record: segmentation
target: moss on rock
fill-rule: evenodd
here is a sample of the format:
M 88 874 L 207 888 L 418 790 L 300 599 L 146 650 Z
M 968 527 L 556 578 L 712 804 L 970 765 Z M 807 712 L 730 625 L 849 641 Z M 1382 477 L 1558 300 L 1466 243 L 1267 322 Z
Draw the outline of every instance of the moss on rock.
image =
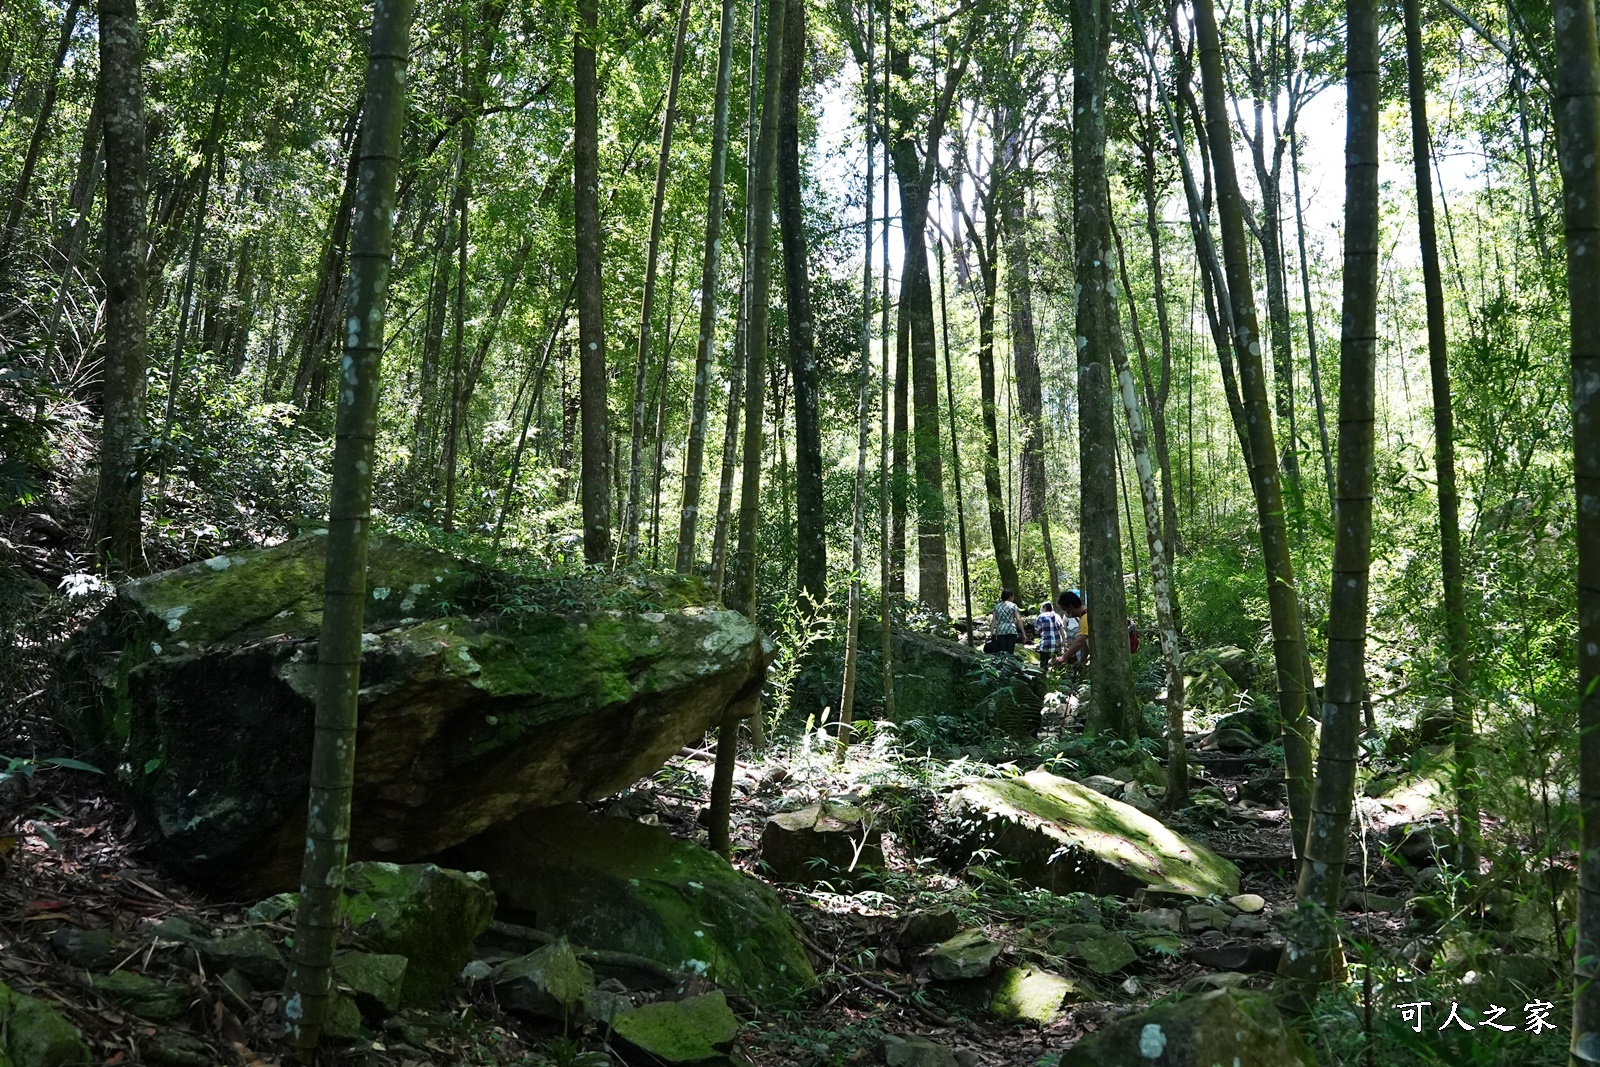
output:
M 43 1001 L 17 992 L 4 983 L 0 983 L 0 1052 L 7 1067 L 77 1067 L 95 1062 L 77 1029 L 55 1010 Z
M 1239 892 L 1238 869 L 1204 846 L 1189 840 L 1155 818 L 1078 783 L 1037 770 L 1016 779 L 969 779 L 954 793 L 950 805 L 954 833 L 964 852 L 988 847 L 1013 864 L 1013 873 L 1030 883 L 1058 893 L 1079 891 L 1126 895 L 1143 886 L 1161 885 L 1198 893 L 1225 897 Z
M 1130 1015 L 1083 1038 L 1061 1058 L 1060 1067 L 1125 1067 L 1130 1064 L 1149 1064 L 1153 1067 L 1213 1067 L 1218 1064 L 1236 1064 L 1240 1067 L 1315 1067 L 1315 1060 L 1298 1033 L 1286 1024 L 1267 995 L 1230 988 L 1199 995 L 1161 1002 L 1144 1011 Z
M 637 954 L 686 972 L 702 974 L 730 991 L 765 1005 L 781 1004 L 815 987 L 816 979 L 793 920 L 767 885 L 738 873 L 722 858 L 692 843 L 676 840 L 668 831 L 621 818 L 588 815 L 578 804 L 533 812 L 483 835 L 455 852 L 458 860 L 489 872 L 503 906 L 537 915 L 540 926 L 567 936 L 575 943 Z
M 497 901 L 483 872 L 466 873 L 429 864 L 405 865 L 365 862 L 350 865 L 346 874 L 346 890 L 340 905 L 356 932 L 378 952 L 403 956 L 407 960 L 400 1000 L 405 1007 L 426 1007 L 441 1001 L 465 963 L 472 957 L 474 940 L 489 926 Z
M 663 1001 L 642 1006 L 617 1016 L 613 1023 L 616 1036 L 640 1051 L 665 1064 L 697 1063 L 720 1058 L 720 1053 L 730 1045 L 737 1033 L 738 1024 L 721 990 L 678 1001 Z

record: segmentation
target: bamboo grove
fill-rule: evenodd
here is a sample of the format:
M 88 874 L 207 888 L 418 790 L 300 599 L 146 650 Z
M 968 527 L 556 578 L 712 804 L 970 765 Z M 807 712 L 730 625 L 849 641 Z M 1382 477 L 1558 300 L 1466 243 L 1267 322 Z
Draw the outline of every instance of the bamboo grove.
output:
M 393 180 L 392 251 L 365 474 L 379 521 L 547 567 L 694 572 L 724 601 L 770 624 L 793 609 L 840 641 L 828 713 L 844 722 L 898 717 L 889 663 L 895 627 L 970 633 L 1003 588 L 1035 601 L 1079 587 L 1104 633 L 1129 620 L 1157 636 L 1138 657 L 1105 640 L 1090 665 L 1091 730 L 1136 740 L 1145 714 L 1135 674 L 1160 688 L 1174 806 L 1183 803 L 1184 652 L 1235 644 L 1271 663 L 1303 909 L 1281 972 L 1293 984 L 1344 974 L 1336 926 L 1359 752 L 1370 755 L 1383 723 L 1452 748 L 1459 865 L 1471 881 L 1513 861 L 1557 901 L 1575 874 L 1576 916 L 1553 933 L 1577 960 L 1573 1062 L 1600 1061 L 1600 996 L 1586 985 L 1600 951 L 1599 541 L 1595 384 L 1600 122 L 1593 8 L 1560 0 L 1150 4 L 1139 0 L 677 0 L 417 2 Z M 9 0 L 0 5 L 0 507 L 19 515 L 47 496 L 74 502 L 85 564 L 135 573 L 230 545 L 282 537 L 325 516 L 351 337 L 345 294 L 363 259 L 362 142 L 374 124 L 365 72 L 374 11 L 365 3 Z

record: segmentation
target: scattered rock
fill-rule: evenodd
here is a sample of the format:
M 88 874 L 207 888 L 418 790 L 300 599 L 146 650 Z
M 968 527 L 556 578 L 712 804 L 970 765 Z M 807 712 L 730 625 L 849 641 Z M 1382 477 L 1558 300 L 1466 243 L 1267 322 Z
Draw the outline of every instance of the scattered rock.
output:
M 1254 678 L 1254 664 L 1248 652 L 1236 646 L 1222 646 L 1198 654 L 1196 662 L 1210 661 L 1239 689 L 1248 689 Z
M 927 963 L 929 977 L 935 980 L 952 981 L 981 977 L 988 974 L 1004 947 L 1001 943 L 990 940 L 980 929 L 965 930 L 930 950 Z
M 596 1022 L 607 1027 L 612 1026 L 615 1018 L 622 1013 L 632 1010 L 634 1004 L 621 982 L 615 979 L 607 979 L 599 983 L 591 995 L 590 1016 Z
M 1271 808 L 1281 807 L 1286 801 L 1286 784 L 1284 778 L 1271 776 L 1251 778 L 1239 785 L 1237 794 L 1239 801 L 1247 801 Z
M 862 808 L 850 805 L 822 802 L 793 811 L 771 816 L 767 821 L 761 837 L 761 859 L 776 881 L 810 885 L 824 879 L 836 885 L 848 886 L 857 881 L 862 869 L 881 869 L 884 861 L 881 845 L 882 829 L 872 825 L 870 815 Z
M 370 1039 L 371 1033 L 359 1008 L 354 999 L 335 989 L 329 1002 L 323 1028 L 325 1036 L 344 1041 L 365 1041 Z
M 107 970 L 116 965 L 128 953 L 123 939 L 109 929 L 85 929 L 65 924 L 53 931 L 48 938 L 52 948 L 61 959 L 75 967 L 93 971 Z
M 1453 913 L 1453 905 L 1448 895 L 1441 893 L 1416 894 L 1407 900 L 1404 907 L 1404 913 L 1408 918 L 1421 923 L 1437 923 L 1446 921 Z
M 1154 818 L 1080 784 L 1036 770 L 1017 779 L 968 779 L 951 798 L 952 834 L 962 849 L 990 848 L 1012 863 L 1016 878 L 1059 894 L 1076 891 L 1125 895 L 1141 887 L 1159 884 L 1200 892 L 1226 895 L 1238 892 L 1238 869 L 1200 844 L 1188 840 Z
M 409 966 L 407 958 L 400 955 L 348 951 L 337 954 L 334 961 L 334 974 L 337 984 L 346 988 L 353 994 L 359 1008 L 368 1008 L 371 1014 L 391 1015 L 399 1011 L 403 1005 L 404 979 Z
M 590 815 L 578 804 L 540 811 L 489 832 L 457 852 L 461 858 L 489 873 L 503 906 L 537 914 L 541 928 L 568 937 L 573 943 L 641 955 L 677 970 L 703 975 L 730 992 L 771 1007 L 814 988 L 816 979 L 795 923 L 768 885 L 737 872 L 719 856 L 692 843 L 676 839 L 666 829 L 619 818 Z
M 407 960 L 401 995 L 404 1007 L 430 1006 L 442 1000 L 466 962 L 473 957 L 473 943 L 490 923 L 497 903 L 486 876 L 480 872 L 467 873 L 430 864 L 398 865 L 366 862 L 348 866 L 342 908 L 358 935 L 378 953 L 400 955 Z
M 927 1038 L 919 1036 L 902 1037 L 887 1035 L 883 1038 L 882 1049 L 887 1067 L 959 1067 L 959 1061 L 956 1054 L 946 1047 Z
M 281 986 L 287 978 L 287 967 L 279 949 L 264 931 L 257 929 L 248 929 L 213 940 L 196 940 L 192 942 L 204 963 L 214 972 L 237 970 L 258 988 L 273 988 Z
M 1227 932 L 1235 936 L 1255 936 L 1265 934 L 1271 930 L 1271 922 L 1257 915 L 1242 914 L 1232 918 L 1227 925 Z
M 1428 866 L 1417 870 L 1413 877 L 1413 883 L 1418 893 L 1432 893 L 1444 890 L 1450 882 L 1450 877 L 1442 868 L 1435 866 Z
M 562 940 L 498 965 L 490 976 L 502 1004 L 514 1012 L 572 1025 L 591 1015 L 595 982 L 593 971 L 576 957 L 569 944 Z
M 44 1001 L 17 992 L 0 982 L 0 1048 L 9 1067 L 77 1067 L 91 1062 L 89 1051 L 76 1028 Z
M 1230 730 L 1239 731 L 1249 736 L 1254 742 L 1253 747 L 1269 743 L 1277 737 L 1280 731 L 1277 723 L 1272 715 L 1259 708 L 1247 708 L 1221 716 L 1216 722 L 1215 727 L 1217 731 Z
M 1239 729 L 1218 729 L 1212 734 L 1210 739 L 1204 747 L 1220 751 L 1239 753 L 1253 751 L 1261 745 L 1251 734 Z
M 1381 913 L 1390 914 L 1400 912 L 1404 906 L 1404 900 L 1396 897 L 1390 897 L 1368 892 L 1353 892 L 1346 895 L 1341 905 L 1342 909 L 1371 913 Z
M 178 1031 L 164 1029 L 158 1031 L 142 1048 L 147 1062 L 165 1067 L 216 1067 L 218 1057 L 206 1044 L 194 1037 Z
M 1000 974 L 996 990 L 989 1004 L 990 1011 L 1003 1019 L 1027 1022 L 1042 1026 L 1052 1022 L 1066 998 L 1079 992 L 1078 984 L 1060 975 L 1029 966 L 1005 968 Z
M 628 1046 L 665 1064 L 696 1063 L 718 1059 L 737 1034 L 738 1024 L 721 991 L 676 1001 L 662 1001 L 638 1007 L 616 1016 L 613 1025 L 613 1034 Z
M 1053 943 L 1062 954 L 1080 959 L 1094 973 L 1104 975 L 1116 973 L 1136 960 L 1137 954 L 1132 945 L 1121 935 L 1102 930 L 1097 934 L 1066 941 L 1058 940 Z
M 1124 782 L 1105 775 L 1092 775 L 1081 780 L 1081 784 L 1109 797 L 1117 797 L 1122 791 Z
M 1435 866 L 1439 856 L 1456 843 L 1454 834 L 1448 825 L 1441 823 L 1405 823 L 1388 828 L 1383 836 L 1384 842 L 1412 867 Z
M 1184 914 L 1184 921 L 1189 930 L 1200 931 L 1215 929 L 1225 929 L 1229 924 L 1231 917 L 1225 910 L 1212 905 L 1199 904 L 1186 907 Z
M 1264 898 L 1254 893 L 1243 893 L 1228 898 L 1228 903 L 1242 913 L 1253 914 L 1260 912 L 1265 908 L 1266 902 Z
M 738 612 L 692 607 L 648 613 L 588 611 L 576 616 L 530 611 L 503 615 L 490 595 L 496 580 L 446 555 L 390 537 L 374 537 L 369 550 L 361 699 L 350 846 L 352 858 L 411 862 L 431 858 L 491 826 L 540 807 L 607 796 L 648 775 L 753 695 L 764 680 L 767 654 L 757 626 Z M 100 701 L 80 740 L 107 766 L 116 766 L 163 858 L 189 878 L 233 895 L 290 889 L 298 882 L 303 849 L 326 538 L 312 535 L 126 582 L 75 651 L 85 669 L 85 703 Z M 709 598 L 696 580 L 681 578 L 651 591 L 653 600 L 678 604 Z
M 1119 797 L 1121 802 L 1145 814 L 1154 816 L 1160 809 L 1158 805 L 1145 791 L 1139 784 L 1130 782 L 1124 788 Z
M 1188 958 L 1199 966 L 1216 971 L 1232 971 L 1251 974 L 1276 971 L 1282 952 L 1282 944 L 1255 944 L 1251 945 L 1197 947 L 1188 953 Z
M 1239 972 L 1218 972 L 1198 975 L 1187 980 L 1183 986 L 1183 992 L 1195 994 L 1204 993 L 1219 989 L 1237 988 L 1249 981 L 1250 976 Z
M 1156 930 L 1167 930 L 1175 933 L 1181 931 L 1183 920 L 1183 913 L 1171 908 L 1156 908 L 1137 913 L 1132 917 L 1134 922 L 1146 928 Z
M 1298 1033 L 1286 1024 L 1268 997 L 1238 989 L 1222 989 L 1199 996 L 1164 1002 L 1123 1018 L 1081 1040 L 1063 1056 L 1059 1067 L 1123 1067 L 1130 1064 L 1152 1063 L 1167 1067 L 1209 1067 L 1217 1063 L 1234 1063 L 1280 1067 L 1315 1067 L 1315 1060 Z
M 107 975 L 92 976 L 91 984 L 96 991 L 105 995 L 127 1012 L 149 1021 L 164 1022 L 175 1018 L 183 1012 L 189 990 L 127 971 L 118 971 Z
M 910 912 L 901 919 L 896 929 L 895 941 L 902 946 L 913 947 L 944 942 L 960 931 L 959 919 L 952 907 L 939 907 Z

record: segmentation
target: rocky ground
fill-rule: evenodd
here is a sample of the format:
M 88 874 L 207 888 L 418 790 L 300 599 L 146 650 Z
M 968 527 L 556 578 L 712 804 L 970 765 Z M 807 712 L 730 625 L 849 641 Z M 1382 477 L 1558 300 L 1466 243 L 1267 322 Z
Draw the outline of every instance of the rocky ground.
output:
M 905 756 L 883 744 L 863 746 L 841 767 L 828 749 L 801 746 L 739 764 L 734 803 L 735 867 L 773 883 L 798 926 L 819 981 L 815 992 L 779 1009 L 759 1010 L 749 998 L 733 996 L 727 1051 L 750 1063 L 806 1067 L 860 1063 L 929 1067 L 1050 1064 L 1086 1035 L 1175 990 L 1266 987 L 1292 901 L 1285 820 L 1260 757 L 1197 752 L 1197 764 L 1212 758 L 1201 801 L 1171 821 L 1239 866 L 1238 892 L 1223 897 L 1155 892 L 1114 895 L 1044 892 L 1010 876 L 1004 861 L 948 865 L 935 840 L 939 791 L 974 766 Z M 12 990 L 46 1004 L 80 1032 L 89 1057 L 17 1063 L 261 1064 L 282 1062 L 282 941 L 292 931 L 280 909 L 196 897 L 140 856 L 138 821 L 111 796 L 100 776 L 58 766 L 8 777 L 9 807 L 22 815 L 0 886 L 0 977 Z M 329 1062 L 377 1064 L 586 1064 L 651 1062 L 602 1023 L 530 1019 L 513 988 L 489 970 L 529 944 L 515 945 L 520 927 L 502 922 L 479 939 L 478 955 L 442 1001 L 422 1010 L 390 1003 L 370 976 L 348 976 L 359 1011 Z M 1358 938 L 1395 957 L 1441 952 L 1428 933 L 1445 899 L 1430 861 L 1437 833 L 1425 823 L 1428 805 L 1403 783 L 1396 796 L 1364 802 L 1362 844 L 1353 848 L 1347 915 Z M 811 885 L 778 882 L 760 860 L 769 817 L 816 803 L 859 806 L 870 830 L 881 830 L 881 866 L 845 886 L 839 871 L 791 874 Z M 609 802 L 609 811 L 701 843 L 711 762 L 693 751 Z M 711 984 L 690 974 L 676 983 L 607 980 L 591 995 L 628 1008 L 653 1001 L 704 1000 Z M 1127 798 L 1129 784 L 1101 774 L 1097 788 Z

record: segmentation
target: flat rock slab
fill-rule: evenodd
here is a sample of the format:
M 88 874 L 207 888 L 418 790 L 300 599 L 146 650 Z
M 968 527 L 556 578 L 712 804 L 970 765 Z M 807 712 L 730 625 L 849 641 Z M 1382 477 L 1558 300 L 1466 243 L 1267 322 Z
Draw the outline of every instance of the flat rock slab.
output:
M 14 1067 L 75 1067 L 92 1062 L 89 1051 L 77 1029 L 45 1001 L 19 993 L 0 982 L 0 1061 Z
M 737 1034 L 738 1024 L 721 990 L 679 1001 L 662 1001 L 642 1006 L 616 1016 L 613 1022 L 614 1034 L 629 1046 L 664 1064 L 688 1064 L 719 1060 Z
M 701 608 L 567 615 L 535 609 L 506 613 L 496 591 L 520 579 L 488 573 L 431 550 L 382 536 L 370 545 L 350 851 L 353 859 L 420 861 L 528 810 L 606 796 L 653 772 L 681 747 L 758 695 L 768 657 L 759 630 L 740 613 Z M 234 896 L 258 896 L 297 885 L 303 852 L 326 537 L 309 535 L 275 547 L 222 556 L 126 583 L 75 650 L 87 683 L 84 745 L 103 766 L 115 766 L 166 861 L 191 880 Z M 687 603 L 694 589 L 676 590 L 618 589 L 618 595 Z
M 959 933 L 930 950 L 927 963 L 929 978 L 940 981 L 956 981 L 981 977 L 988 975 L 1005 945 L 988 938 L 981 930 L 971 929 Z
M 697 974 L 764 1006 L 783 1004 L 813 988 L 817 981 L 795 923 L 768 885 L 735 871 L 725 860 L 700 846 L 676 839 L 665 829 L 618 817 L 591 815 L 579 804 L 535 812 L 492 830 L 453 852 L 457 861 L 487 871 L 502 906 L 535 916 L 539 928 L 566 936 L 575 944 L 636 954 L 689 974 Z
M 1067 977 L 1031 966 L 1006 968 L 1000 973 L 995 993 L 989 1004 L 990 1011 L 1001 1018 L 1044 1026 L 1054 1020 L 1066 999 L 1078 996 L 1080 986 Z
M 1130 1015 L 1085 1037 L 1063 1055 L 1060 1067 L 1128 1067 L 1134 1063 L 1154 1067 L 1212 1067 L 1217 1064 L 1237 1064 L 1241 1067 L 1315 1067 L 1315 1060 L 1298 1033 L 1286 1024 L 1267 996 L 1232 988 L 1157 1004 L 1144 1011 Z
M 1015 877 L 1058 894 L 1081 891 L 1104 895 L 1129 895 L 1141 888 L 1158 885 L 1189 892 L 1226 897 L 1239 892 L 1238 870 L 1207 848 L 1184 837 L 1155 818 L 1078 783 L 1037 770 L 1015 779 L 969 779 L 953 794 L 949 807 L 963 849 L 990 848 L 1012 863 Z

